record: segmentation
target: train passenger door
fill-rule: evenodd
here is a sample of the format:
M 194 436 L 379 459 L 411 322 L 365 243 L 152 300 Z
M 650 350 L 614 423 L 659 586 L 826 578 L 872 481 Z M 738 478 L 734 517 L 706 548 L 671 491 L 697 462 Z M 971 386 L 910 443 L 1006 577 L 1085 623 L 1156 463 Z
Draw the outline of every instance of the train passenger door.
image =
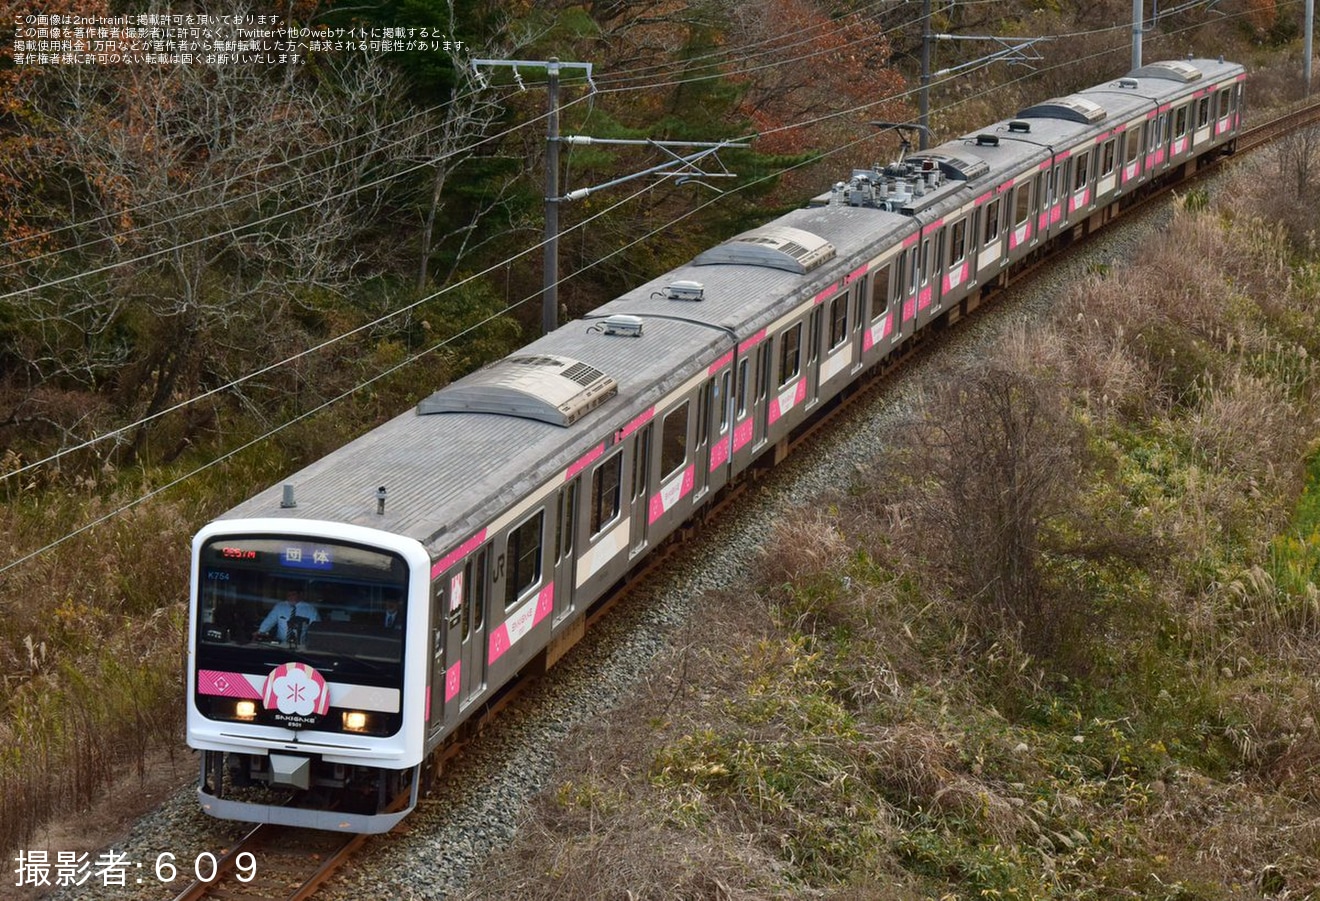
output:
M 732 454 L 734 462 L 732 472 L 740 472 L 751 460 L 750 448 L 753 428 L 751 408 L 751 359 L 748 355 L 751 348 L 745 341 L 739 348 L 739 354 L 736 364 L 736 376 L 733 388 L 734 393 Z
M 635 556 L 646 547 L 648 540 L 651 451 L 653 428 L 653 423 L 648 423 L 637 431 L 634 439 L 631 502 L 631 542 L 630 557 Z
M 574 604 L 576 545 L 576 536 L 580 495 L 581 477 L 577 476 L 562 487 L 558 496 L 556 514 L 556 526 L 553 624 L 557 625 L 573 612 Z
M 852 369 L 854 373 L 863 368 L 863 339 L 864 327 L 868 320 L 866 316 L 867 296 L 864 288 L 867 283 L 865 279 L 854 282 L 851 288 L 853 315 L 851 340 L 853 364 Z
M 1217 111 L 1214 132 L 1215 138 L 1228 133 L 1235 129 L 1236 121 L 1232 114 L 1236 106 L 1236 94 L 1239 89 L 1237 84 L 1219 90 L 1216 100 Z
M 1090 173 L 1092 155 L 1091 151 L 1087 150 L 1080 153 L 1071 160 L 1074 166 L 1073 178 L 1070 185 L 1067 212 L 1070 221 L 1075 213 L 1085 213 L 1089 207 L 1091 199 L 1091 186 Z
M 1135 125 L 1126 131 L 1126 148 L 1124 158 L 1124 166 L 1122 180 L 1124 184 L 1138 180 L 1141 174 L 1140 149 L 1142 145 L 1144 125 Z
M 487 544 L 467 561 L 464 572 L 465 586 L 464 609 L 460 625 L 463 641 L 463 669 L 465 674 L 462 689 L 465 706 L 480 695 L 484 690 L 486 682 L 486 655 L 488 644 L 485 638 L 485 623 L 487 606 L 491 545 Z
M 483 692 L 486 684 L 486 660 L 485 619 L 488 591 L 491 544 L 488 543 L 466 559 L 461 570 L 451 578 L 448 617 L 449 647 L 457 650 L 453 656 L 460 665 L 457 674 L 459 709 L 463 709 Z
M 820 398 L 820 389 L 821 332 L 824 310 L 824 305 L 815 305 L 808 318 L 808 325 L 806 375 L 808 382 L 806 407 L 809 409 L 818 403 Z
M 486 658 L 485 623 L 489 576 L 490 542 L 440 576 L 434 583 L 431 614 L 432 667 L 431 694 L 429 698 L 431 735 L 437 734 L 447 724 L 452 725 L 462 709 L 483 693 L 486 683 Z
M 826 308 L 829 322 L 822 321 L 825 348 L 820 368 L 819 394 L 823 397 L 831 397 L 844 387 L 849 380 L 848 373 L 852 366 L 855 352 L 847 346 L 855 331 L 849 317 L 853 314 L 850 290 L 835 294 L 817 308 Z
M 1012 222 L 1008 237 L 1010 251 L 1018 251 L 1022 248 L 1033 247 L 1038 243 L 1038 236 L 1033 234 L 1032 221 L 1035 205 L 1033 196 L 1035 187 L 1043 181 L 1039 174 L 1031 178 L 1022 179 L 1012 190 Z
M 940 282 L 941 306 L 946 304 L 945 296 L 961 298 L 967 291 L 968 283 L 975 281 L 975 274 L 968 262 L 967 235 L 968 226 L 972 223 L 974 216 L 968 216 L 947 226 L 948 244 L 949 251 L 946 271 Z
M 1116 146 L 1119 139 L 1111 137 L 1100 145 L 1097 181 L 1095 191 L 1097 200 L 1105 198 L 1112 194 L 1116 187 L 1115 175 L 1117 166 L 1116 161 L 1117 150 Z
M 1185 154 L 1190 147 L 1189 138 L 1190 131 L 1189 126 L 1192 108 L 1192 103 L 1187 103 L 1180 106 L 1174 111 L 1172 144 L 1171 149 L 1171 156 L 1177 158 Z
M 1158 143 L 1156 148 L 1155 163 L 1161 170 L 1168 168 L 1171 155 L 1172 132 L 1170 107 L 1166 105 L 1162 108 L 1157 120 L 1156 130 Z
M 753 440 L 754 453 L 767 439 L 769 414 L 768 393 L 771 379 L 770 366 L 772 358 L 771 348 L 774 342 L 766 340 L 759 343 L 756 349 L 755 360 L 755 383 L 756 387 L 753 404 L 755 409 L 755 428 Z
M 717 377 L 710 377 L 698 390 L 693 459 L 696 463 L 694 473 L 693 496 L 694 502 L 699 501 L 709 488 L 709 466 L 705 464 L 709 459 L 709 451 L 711 431 L 711 420 L 716 405 L 717 387 Z
M 901 279 L 901 254 L 896 257 L 891 257 L 882 264 L 873 261 L 868 279 L 869 311 L 863 336 L 863 351 L 876 359 L 882 358 L 897 337 L 895 333 L 895 317 L 891 308 L 893 299 L 898 290 L 898 283 Z
M 912 330 L 906 324 L 915 314 L 915 299 L 910 289 L 911 281 L 911 269 L 915 265 L 913 259 L 914 251 L 906 249 L 899 253 L 893 276 L 896 283 L 895 298 L 896 302 L 894 329 L 902 339 L 904 331 L 910 336 Z
M 446 661 L 447 622 L 446 583 L 443 575 L 440 580 L 433 582 L 432 587 L 430 619 L 431 627 L 431 674 L 427 708 L 428 734 L 433 737 L 441 732 L 448 718 L 446 714 L 449 696 Z

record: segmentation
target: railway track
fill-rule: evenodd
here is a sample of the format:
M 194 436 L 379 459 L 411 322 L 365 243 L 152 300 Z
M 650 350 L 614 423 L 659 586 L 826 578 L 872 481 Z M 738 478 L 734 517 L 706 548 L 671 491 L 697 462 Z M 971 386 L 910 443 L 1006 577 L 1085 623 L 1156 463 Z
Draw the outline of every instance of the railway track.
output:
M 1241 153 L 1258 149 L 1291 132 L 1312 126 L 1320 125 L 1320 101 L 1282 114 L 1268 121 L 1244 130 L 1239 137 L 1236 152 Z
M 263 825 L 252 830 L 217 860 L 215 874 L 209 881 L 196 881 L 175 897 L 175 901 L 195 901 L 206 897 L 218 901 L 251 901 L 255 899 L 299 901 L 313 896 L 365 841 L 367 837 Z M 938 330 L 905 351 L 841 397 L 839 402 L 804 424 L 783 446 L 766 454 L 776 462 L 829 425 L 844 410 L 869 393 L 869 389 L 917 352 L 928 353 L 940 344 Z M 1239 156 L 1263 147 L 1290 132 L 1320 124 L 1320 101 L 1285 113 L 1241 132 L 1236 150 Z M 666 563 L 681 546 L 699 531 L 701 522 L 682 530 L 661 552 L 652 555 L 615 590 L 584 615 L 584 630 L 628 596 L 630 589 Z M 485 706 L 483 711 L 472 719 L 461 738 L 438 753 L 429 778 L 438 778 L 448 762 L 461 753 L 465 743 L 485 728 L 524 691 L 534 683 L 536 678 L 521 678 Z M 1009 280 L 1015 287 L 1047 260 L 1053 261 L 1085 244 L 1086 240 L 1064 245 Z M 1187 179 L 1152 193 L 1135 206 L 1144 206 L 1151 200 L 1216 170 L 1219 160 Z M 733 488 L 702 516 L 702 521 L 719 515 L 746 487 L 746 482 Z M 978 306 L 985 305 L 1010 288 L 996 290 Z
M 215 901 L 301 901 L 312 896 L 319 888 L 368 839 L 367 835 L 348 835 L 305 829 L 293 829 L 263 824 L 253 829 L 217 860 L 214 875 L 207 881 L 197 880 L 176 896 L 175 901 L 195 901 L 205 898 Z

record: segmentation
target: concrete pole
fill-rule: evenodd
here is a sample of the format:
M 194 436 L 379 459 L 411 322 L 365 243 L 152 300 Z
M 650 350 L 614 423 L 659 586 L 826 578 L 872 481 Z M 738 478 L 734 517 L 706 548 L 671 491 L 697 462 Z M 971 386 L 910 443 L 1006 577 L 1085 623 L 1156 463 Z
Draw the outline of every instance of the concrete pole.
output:
M 1312 81 L 1312 50 L 1313 34 L 1314 0 L 1305 0 L 1304 46 L 1304 74 L 1305 96 L 1309 98 Z
M 549 106 L 547 125 L 547 153 L 545 177 L 545 196 L 544 213 L 545 245 L 543 251 L 542 329 L 545 335 L 557 328 L 558 308 L 558 264 L 557 251 L 559 224 L 559 66 L 557 58 L 551 58 L 547 65 Z
M 1140 68 L 1142 64 L 1142 56 L 1143 4 L 1142 0 L 1133 0 L 1132 51 L 1132 70 Z
M 919 130 L 919 149 L 924 150 L 929 147 L 929 94 L 931 78 L 931 46 L 932 38 L 930 29 L 931 11 L 931 0 L 923 0 L 922 28 L 921 67 L 919 98 L 919 122 L 922 127 Z

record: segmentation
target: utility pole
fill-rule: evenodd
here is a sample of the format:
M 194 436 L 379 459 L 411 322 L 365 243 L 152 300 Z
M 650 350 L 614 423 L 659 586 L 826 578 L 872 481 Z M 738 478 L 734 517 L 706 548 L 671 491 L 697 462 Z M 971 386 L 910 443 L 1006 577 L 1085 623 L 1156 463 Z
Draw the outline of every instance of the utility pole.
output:
M 931 43 L 933 39 L 930 28 L 931 10 L 931 0 L 923 0 L 922 25 L 921 69 L 919 99 L 919 122 L 921 126 L 919 137 L 919 150 L 928 149 L 929 141 L 929 93 L 931 78 L 930 68 L 931 64 Z
M 547 122 L 547 142 L 545 184 L 544 217 L 545 244 L 543 250 L 542 334 L 547 334 L 557 328 L 558 310 L 559 159 L 559 61 L 551 57 L 547 66 L 549 107 Z
M 559 71 L 565 68 L 583 69 L 594 93 L 590 63 L 565 63 L 552 58 L 544 61 L 472 60 L 474 66 L 511 65 L 520 88 L 522 83 L 518 67 L 541 67 L 546 69 L 549 100 L 545 181 L 542 312 L 542 331 L 547 333 L 556 329 L 558 320 L 558 260 L 559 204 L 564 201 L 580 200 L 597 191 L 647 175 L 677 176 L 679 183 L 690 180 L 737 177 L 721 167 L 721 171 L 707 171 L 698 164 L 725 148 L 748 148 L 748 143 L 716 142 L 691 142 L 592 138 L 587 136 L 561 136 L 559 124 Z M 560 144 L 579 145 L 605 144 L 618 145 L 642 145 L 658 149 L 670 156 L 669 160 L 636 173 L 620 177 L 593 187 L 577 189 L 562 195 L 559 180 Z M 676 154 L 671 148 L 700 148 L 697 152 L 685 155 Z
M 1132 62 L 1131 67 L 1134 71 L 1142 66 L 1143 7 L 1143 0 L 1133 0 L 1132 7 Z
M 562 69 L 583 70 L 593 92 L 592 63 L 562 62 L 555 58 L 544 60 L 506 60 L 472 59 L 473 68 L 484 66 L 506 66 L 512 68 L 515 80 L 522 87 L 520 68 L 544 69 L 547 74 L 548 100 L 547 127 L 547 151 L 545 181 L 542 312 L 542 331 L 547 333 L 556 329 L 558 318 L 558 280 L 559 190 L 559 111 L 560 95 L 559 74 Z
M 1305 96 L 1309 98 L 1312 84 L 1312 48 L 1313 34 L 1314 0 L 1306 0 L 1304 15 L 1305 19 L 1304 26 L 1304 74 Z

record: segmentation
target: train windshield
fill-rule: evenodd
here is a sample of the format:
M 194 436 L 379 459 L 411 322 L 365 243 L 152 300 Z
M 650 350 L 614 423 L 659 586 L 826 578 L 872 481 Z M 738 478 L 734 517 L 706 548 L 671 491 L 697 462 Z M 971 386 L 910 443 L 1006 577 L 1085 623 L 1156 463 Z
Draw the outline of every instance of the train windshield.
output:
M 280 650 L 283 659 L 302 659 L 314 666 L 332 665 L 339 671 L 396 671 L 403 652 L 405 601 L 408 586 L 407 565 L 398 554 L 346 543 L 290 537 L 226 537 L 209 540 L 201 549 L 198 577 L 198 649 L 229 650 L 233 655 Z

